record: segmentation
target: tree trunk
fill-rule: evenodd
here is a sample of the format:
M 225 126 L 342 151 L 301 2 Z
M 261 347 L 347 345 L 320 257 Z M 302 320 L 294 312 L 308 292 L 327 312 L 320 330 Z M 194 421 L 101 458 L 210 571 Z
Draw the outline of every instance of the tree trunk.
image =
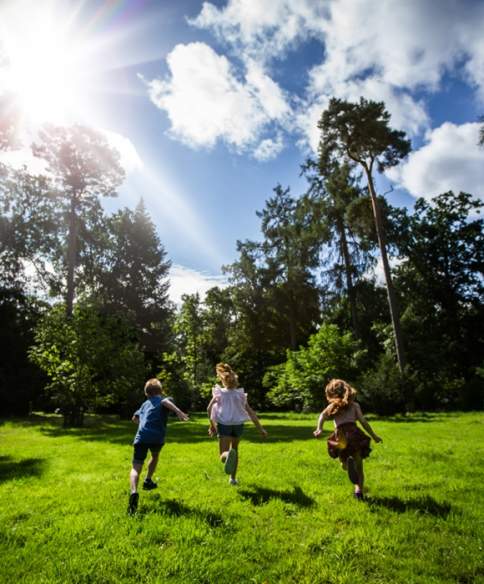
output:
M 393 285 L 390 268 L 387 255 L 384 229 L 381 217 L 380 209 L 375 191 L 370 168 L 364 166 L 367 177 L 369 190 L 371 197 L 373 213 L 383 267 L 387 291 L 388 301 L 393 329 L 398 364 L 400 372 L 403 372 L 406 365 L 406 360 L 400 323 L 397 299 Z
M 69 231 L 68 238 L 67 261 L 67 281 L 66 304 L 66 314 L 68 318 L 72 317 L 75 291 L 75 284 L 74 280 L 77 255 L 77 234 L 78 226 L 76 210 L 76 206 L 77 201 L 75 196 L 72 196 L 69 215 Z
M 350 306 L 353 331 L 356 337 L 359 337 L 359 331 L 357 315 L 355 291 L 352 280 L 352 268 L 346 235 L 345 227 L 343 221 L 337 221 L 337 230 L 339 230 L 341 250 L 344 262 L 346 282 L 347 289 Z

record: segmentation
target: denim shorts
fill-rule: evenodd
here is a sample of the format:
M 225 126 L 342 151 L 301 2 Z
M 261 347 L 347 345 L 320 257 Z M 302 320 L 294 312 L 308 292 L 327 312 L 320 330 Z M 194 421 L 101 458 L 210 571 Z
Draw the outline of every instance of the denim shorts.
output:
M 242 436 L 244 425 L 243 423 L 230 425 L 226 425 L 221 423 L 217 423 L 217 429 L 218 437 L 236 437 L 238 438 Z
M 143 464 L 146 458 L 149 449 L 152 455 L 159 453 L 164 444 L 138 443 L 134 444 L 133 463 Z

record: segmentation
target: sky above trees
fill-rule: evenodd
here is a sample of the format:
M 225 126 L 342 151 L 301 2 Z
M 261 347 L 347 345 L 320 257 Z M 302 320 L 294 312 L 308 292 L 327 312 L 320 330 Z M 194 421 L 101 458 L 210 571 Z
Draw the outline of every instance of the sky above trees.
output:
M 279 182 L 297 194 L 305 189 L 298 166 L 317 149 L 319 134 L 317 122 L 332 96 L 356 102 L 361 97 L 385 102 L 393 127 L 406 132 L 414 147 L 409 157 L 377 182 L 380 190 L 394 189 L 387 197 L 392 205 L 411 206 L 416 196 L 430 197 L 451 189 L 483 197 L 484 150 L 478 148 L 478 118 L 484 111 L 484 3 L 478 0 L 400 0 L 347 0 L 227 0 L 204 3 L 192 0 L 150 2 L 141 0 L 60 2 L 4 1 L 0 9 L 0 91 L 18 92 L 24 116 L 24 142 L 28 142 L 42 122 L 85 123 L 102 130 L 120 151 L 127 178 L 117 199 L 108 202 L 109 210 L 128 205 L 133 208 L 142 196 L 174 265 L 172 269 L 172 296 L 220 283 L 221 264 L 231 263 L 236 255 L 236 239 L 258 238 L 259 221 L 255 214 Z M 13 164 L 26 159 L 24 150 L 8 154 Z

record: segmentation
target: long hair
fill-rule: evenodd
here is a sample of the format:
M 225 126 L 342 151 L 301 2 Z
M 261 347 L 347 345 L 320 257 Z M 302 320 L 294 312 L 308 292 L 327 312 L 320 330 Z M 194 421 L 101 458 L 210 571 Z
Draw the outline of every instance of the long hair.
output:
M 229 364 L 225 363 L 218 363 L 216 366 L 216 372 L 225 387 L 229 389 L 234 389 L 238 387 L 238 377 L 232 369 Z
M 329 415 L 333 416 L 343 411 L 349 407 L 356 397 L 357 391 L 345 381 L 340 379 L 332 379 L 327 385 L 325 389 L 326 398 L 329 404 L 326 410 Z

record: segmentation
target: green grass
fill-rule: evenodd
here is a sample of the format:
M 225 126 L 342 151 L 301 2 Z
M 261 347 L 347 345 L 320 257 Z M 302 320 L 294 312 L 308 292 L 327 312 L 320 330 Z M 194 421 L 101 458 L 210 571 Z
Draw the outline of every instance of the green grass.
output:
M 385 442 L 375 447 L 365 466 L 368 490 L 367 502 L 358 502 L 351 497 L 352 486 L 338 464 L 327 456 L 324 441 L 311 438 L 317 416 L 281 414 L 260 415 L 271 436 L 263 444 L 252 427 L 247 430 L 240 448 L 239 487 L 230 487 L 217 456 L 217 442 L 206 437 L 206 419 L 196 416 L 186 425 L 170 419 L 169 432 L 156 474 L 160 488 L 148 493 L 141 491 L 139 513 L 134 518 L 126 515 L 133 424 L 110 418 L 88 418 L 88 428 L 64 431 L 57 416 L 33 416 L 27 420 L 5 421 L 0 426 L 0 532 L 1 582 L 76 583 L 168 582 L 229 584 L 236 583 L 406 583 L 484 583 L 483 540 L 483 468 L 484 419 L 480 413 L 460 414 L 420 414 L 415 416 L 370 420 Z

